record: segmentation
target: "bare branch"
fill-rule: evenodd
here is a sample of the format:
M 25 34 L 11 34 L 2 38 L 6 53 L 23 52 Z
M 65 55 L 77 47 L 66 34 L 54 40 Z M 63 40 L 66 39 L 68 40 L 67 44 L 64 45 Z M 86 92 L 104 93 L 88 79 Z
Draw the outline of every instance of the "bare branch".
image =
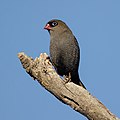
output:
M 41 54 L 39 58 L 37 58 L 34 60 L 23 53 L 19 53 L 18 56 L 22 64 L 24 69 L 26 69 L 26 72 L 35 79 L 47 90 L 51 93 L 62 102 L 70 106 L 76 111 L 82 114 L 90 120 L 120 120 L 114 115 L 99 101 L 94 97 L 86 90 L 80 86 L 77 85 L 71 82 L 67 83 L 64 82 L 56 72 L 53 68 L 53 67 L 49 59 L 49 56 L 45 53 Z

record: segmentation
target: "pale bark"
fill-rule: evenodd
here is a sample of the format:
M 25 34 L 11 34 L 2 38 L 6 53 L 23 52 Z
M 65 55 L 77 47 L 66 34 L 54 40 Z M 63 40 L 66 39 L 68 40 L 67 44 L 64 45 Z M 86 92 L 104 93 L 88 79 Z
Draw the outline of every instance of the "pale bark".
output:
M 51 93 L 62 102 L 70 106 L 76 111 L 82 114 L 90 120 L 120 120 L 119 118 L 118 118 L 114 115 L 99 101 L 94 97 L 86 90 L 80 86 L 77 85 L 71 82 L 67 83 L 64 82 L 56 72 L 53 68 L 48 56 L 46 53 L 40 55 L 40 57 L 34 60 L 23 53 L 19 53 L 18 56 L 24 68 L 29 75 L 35 79 L 47 90 Z

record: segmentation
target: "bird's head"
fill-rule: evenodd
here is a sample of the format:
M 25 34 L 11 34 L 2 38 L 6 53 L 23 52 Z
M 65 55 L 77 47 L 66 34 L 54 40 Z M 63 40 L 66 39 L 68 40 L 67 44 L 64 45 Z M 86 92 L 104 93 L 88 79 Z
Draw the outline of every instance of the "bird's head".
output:
M 45 26 L 44 29 L 48 30 L 48 31 L 51 35 L 52 33 L 59 34 L 62 32 L 67 31 L 65 30 L 70 31 L 71 31 L 68 27 L 63 21 L 55 19 L 52 19 L 54 20 L 50 20 Z

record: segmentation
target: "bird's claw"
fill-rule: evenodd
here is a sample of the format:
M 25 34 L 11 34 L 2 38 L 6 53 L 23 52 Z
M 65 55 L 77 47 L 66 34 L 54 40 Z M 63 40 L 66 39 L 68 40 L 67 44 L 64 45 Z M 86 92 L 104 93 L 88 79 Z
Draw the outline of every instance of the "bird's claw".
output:
M 69 82 L 71 82 L 71 74 L 69 72 L 69 75 L 63 75 L 64 81 L 65 84 Z

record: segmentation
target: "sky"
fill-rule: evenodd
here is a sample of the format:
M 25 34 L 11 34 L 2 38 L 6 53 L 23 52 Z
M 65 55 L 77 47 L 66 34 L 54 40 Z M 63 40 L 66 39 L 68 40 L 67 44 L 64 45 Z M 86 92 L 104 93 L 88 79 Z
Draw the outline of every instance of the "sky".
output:
M 34 58 L 45 52 L 49 55 L 49 49 L 50 37 L 47 31 L 43 29 L 46 23 L 51 19 L 56 18 L 64 21 L 70 28 L 73 32 L 77 39 L 81 50 L 81 55 L 79 70 L 79 74 L 82 81 L 85 85 L 88 91 L 94 96 L 102 102 L 108 109 L 118 117 L 120 117 L 120 93 L 119 95 L 120 87 L 120 21 L 120 0 L 78 0 L 74 1 L 66 0 L 58 0 L 60 1 L 53 0 L 47 1 L 49 0 L 0 0 L 0 68 L 0 72 L 1 76 L 0 81 L 0 120 L 57 120 L 69 120 L 86 120 L 86 118 L 58 100 L 41 86 L 38 82 L 33 80 L 25 71 L 22 66 L 17 56 L 18 52 L 25 52 L 29 56 Z

